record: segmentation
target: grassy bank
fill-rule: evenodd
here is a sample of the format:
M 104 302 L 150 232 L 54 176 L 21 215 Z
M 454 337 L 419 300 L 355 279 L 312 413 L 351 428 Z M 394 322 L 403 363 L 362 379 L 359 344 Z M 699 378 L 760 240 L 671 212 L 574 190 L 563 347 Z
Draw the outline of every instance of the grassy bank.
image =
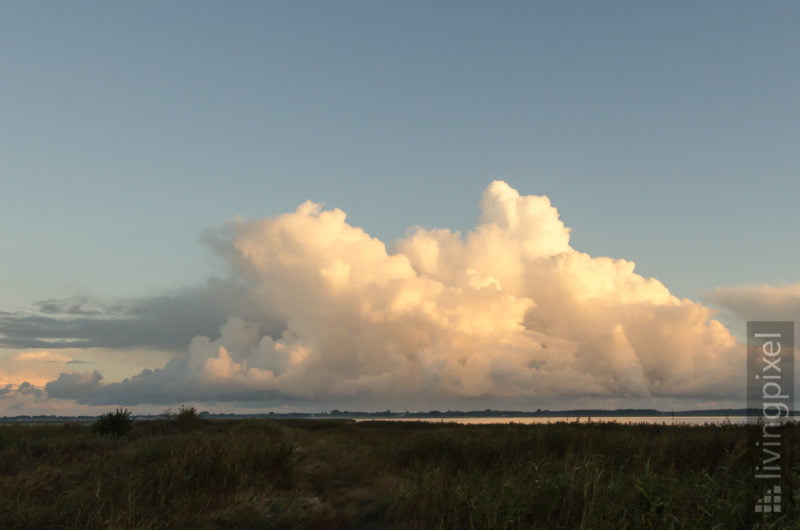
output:
M 190 421 L 162 420 L 136 422 L 125 436 L 101 436 L 87 425 L 0 425 L 0 528 L 474 528 L 749 528 L 752 503 L 748 487 L 753 481 L 745 460 L 745 426 L 726 425 L 695 427 L 609 424 L 477 425 L 319 420 L 278 420 L 214 421 L 195 419 Z M 774 528 L 800 527 L 794 501 L 786 498 L 783 517 L 775 520 Z

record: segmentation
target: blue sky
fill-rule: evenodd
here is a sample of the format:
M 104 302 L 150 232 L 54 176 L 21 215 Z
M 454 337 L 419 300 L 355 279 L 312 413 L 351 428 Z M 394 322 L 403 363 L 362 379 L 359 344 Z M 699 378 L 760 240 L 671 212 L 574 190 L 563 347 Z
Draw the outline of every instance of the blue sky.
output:
M 680 294 L 691 297 L 718 285 L 797 281 L 798 248 L 787 244 L 798 225 L 798 130 L 800 121 L 797 7 L 791 3 L 765 5 L 676 3 L 554 6 L 541 3 L 337 3 L 280 3 L 20 4 L 4 6 L 0 24 L 3 110 L 0 223 L 3 245 L 1 297 L 7 310 L 36 299 L 82 291 L 123 295 L 203 277 L 212 265 L 198 234 L 236 215 L 258 217 L 278 214 L 309 198 L 344 209 L 354 223 L 384 239 L 395 239 L 411 224 L 468 228 L 475 220 L 474 196 L 493 178 L 503 178 L 527 193 L 549 195 L 573 231 L 576 248 L 636 261 L 642 273 L 659 277 Z M 763 261 L 779 244 L 782 259 Z
M 478 195 L 494 179 L 503 179 L 524 195 L 548 195 L 572 233 L 572 247 L 590 254 L 633 260 L 642 276 L 659 278 L 676 296 L 701 299 L 716 287 L 800 282 L 797 245 L 800 146 L 800 8 L 794 2 L 659 2 L 494 3 L 460 2 L 263 2 L 13 3 L 0 7 L 0 279 L 0 310 L 15 312 L 40 300 L 80 295 L 109 299 L 152 295 L 201 282 L 226 270 L 200 240 L 203 230 L 218 227 L 237 215 L 252 219 L 281 215 L 309 198 L 346 211 L 350 222 L 389 244 L 415 225 L 467 230 L 476 224 Z

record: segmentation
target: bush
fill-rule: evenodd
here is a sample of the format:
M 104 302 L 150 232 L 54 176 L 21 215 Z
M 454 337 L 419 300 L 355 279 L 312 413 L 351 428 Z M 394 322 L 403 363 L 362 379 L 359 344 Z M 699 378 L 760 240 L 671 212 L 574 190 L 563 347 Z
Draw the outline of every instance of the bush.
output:
M 94 431 L 102 435 L 108 435 L 121 436 L 127 434 L 131 430 L 133 423 L 131 416 L 132 412 L 127 409 L 118 408 L 113 412 L 109 412 L 102 415 L 96 420 L 92 426 Z
M 188 407 L 180 406 L 177 416 L 177 420 L 180 422 L 194 422 L 198 420 L 198 414 L 195 407 Z
M 175 416 L 175 420 L 180 430 L 186 431 L 195 429 L 199 427 L 201 422 L 195 407 L 187 407 L 181 406 Z

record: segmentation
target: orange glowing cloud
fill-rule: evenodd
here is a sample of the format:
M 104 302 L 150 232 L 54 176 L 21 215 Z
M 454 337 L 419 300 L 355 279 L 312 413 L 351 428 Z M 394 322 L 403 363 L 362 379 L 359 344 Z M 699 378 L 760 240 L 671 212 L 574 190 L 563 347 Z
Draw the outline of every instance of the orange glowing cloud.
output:
M 309 200 L 290 213 L 258 221 L 236 220 L 214 243 L 248 288 L 246 296 L 260 306 L 264 315 L 284 315 L 286 323 L 282 336 L 264 336 L 256 323 L 231 315 L 215 341 L 201 336 L 192 342 L 185 357 L 175 357 L 163 369 L 143 372 L 118 384 L 100 385 L 86 395 L 86 402 L 152 402 L 197 399 L 243 400 L 273 397 L 311 399 L 323 396 L 405 396 L 423 394 L 465 398 L 521 398 L 571 396 L 664 396 L 729 395 L 737 391 L 739 356 L 735 340 L 707 306 L 673 296 L 660 281 L 636 274 L 634 262 L 588 255 L 569 246 L 570 232 L 547 197 L 522 195 L 505 183 L 497 180 L 485 189 L 480 203 L 482 214 L 475 228 L 465 234 L 444 229 L 415 228 L 389 251 L 384 243 L 349 223 L 340 209 L 326 210 Z

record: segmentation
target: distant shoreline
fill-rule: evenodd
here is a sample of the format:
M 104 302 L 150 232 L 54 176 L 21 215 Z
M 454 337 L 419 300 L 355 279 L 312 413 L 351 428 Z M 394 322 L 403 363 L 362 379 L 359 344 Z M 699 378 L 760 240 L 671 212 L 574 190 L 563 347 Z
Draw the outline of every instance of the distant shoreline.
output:
M 389 410 L 376 412 L 354 411 L 344 411 L 298 412 L 280 413 L 272 412 L 245 414 L 217 413 L 201 412 L 200 417 L 210 419 L 276 419 L 299 418 L 352 419 L 395 419 L 404 418 L 408 419 L 451 418 L 574 418 L 643 417 L 744 417 L 749 415 L 758 416 L 762 413 L 759 409 L 719 409 L 663 411 L 652 409 L 592 409 L 517 411 L 500 410 L 446 411 L 437 411 L 398 412 Z M 94 421 L 98 416 L 17 415 L 12 417 L 8 416 L 0 417 L 0 423 L 8 423 Z M 163 414 L 133 415 L 134 419 L 143 420 L 154 420 L 167 417 Z M 796 410 L 790 415 L 794 417 L 800 416 L 800 411 Z

